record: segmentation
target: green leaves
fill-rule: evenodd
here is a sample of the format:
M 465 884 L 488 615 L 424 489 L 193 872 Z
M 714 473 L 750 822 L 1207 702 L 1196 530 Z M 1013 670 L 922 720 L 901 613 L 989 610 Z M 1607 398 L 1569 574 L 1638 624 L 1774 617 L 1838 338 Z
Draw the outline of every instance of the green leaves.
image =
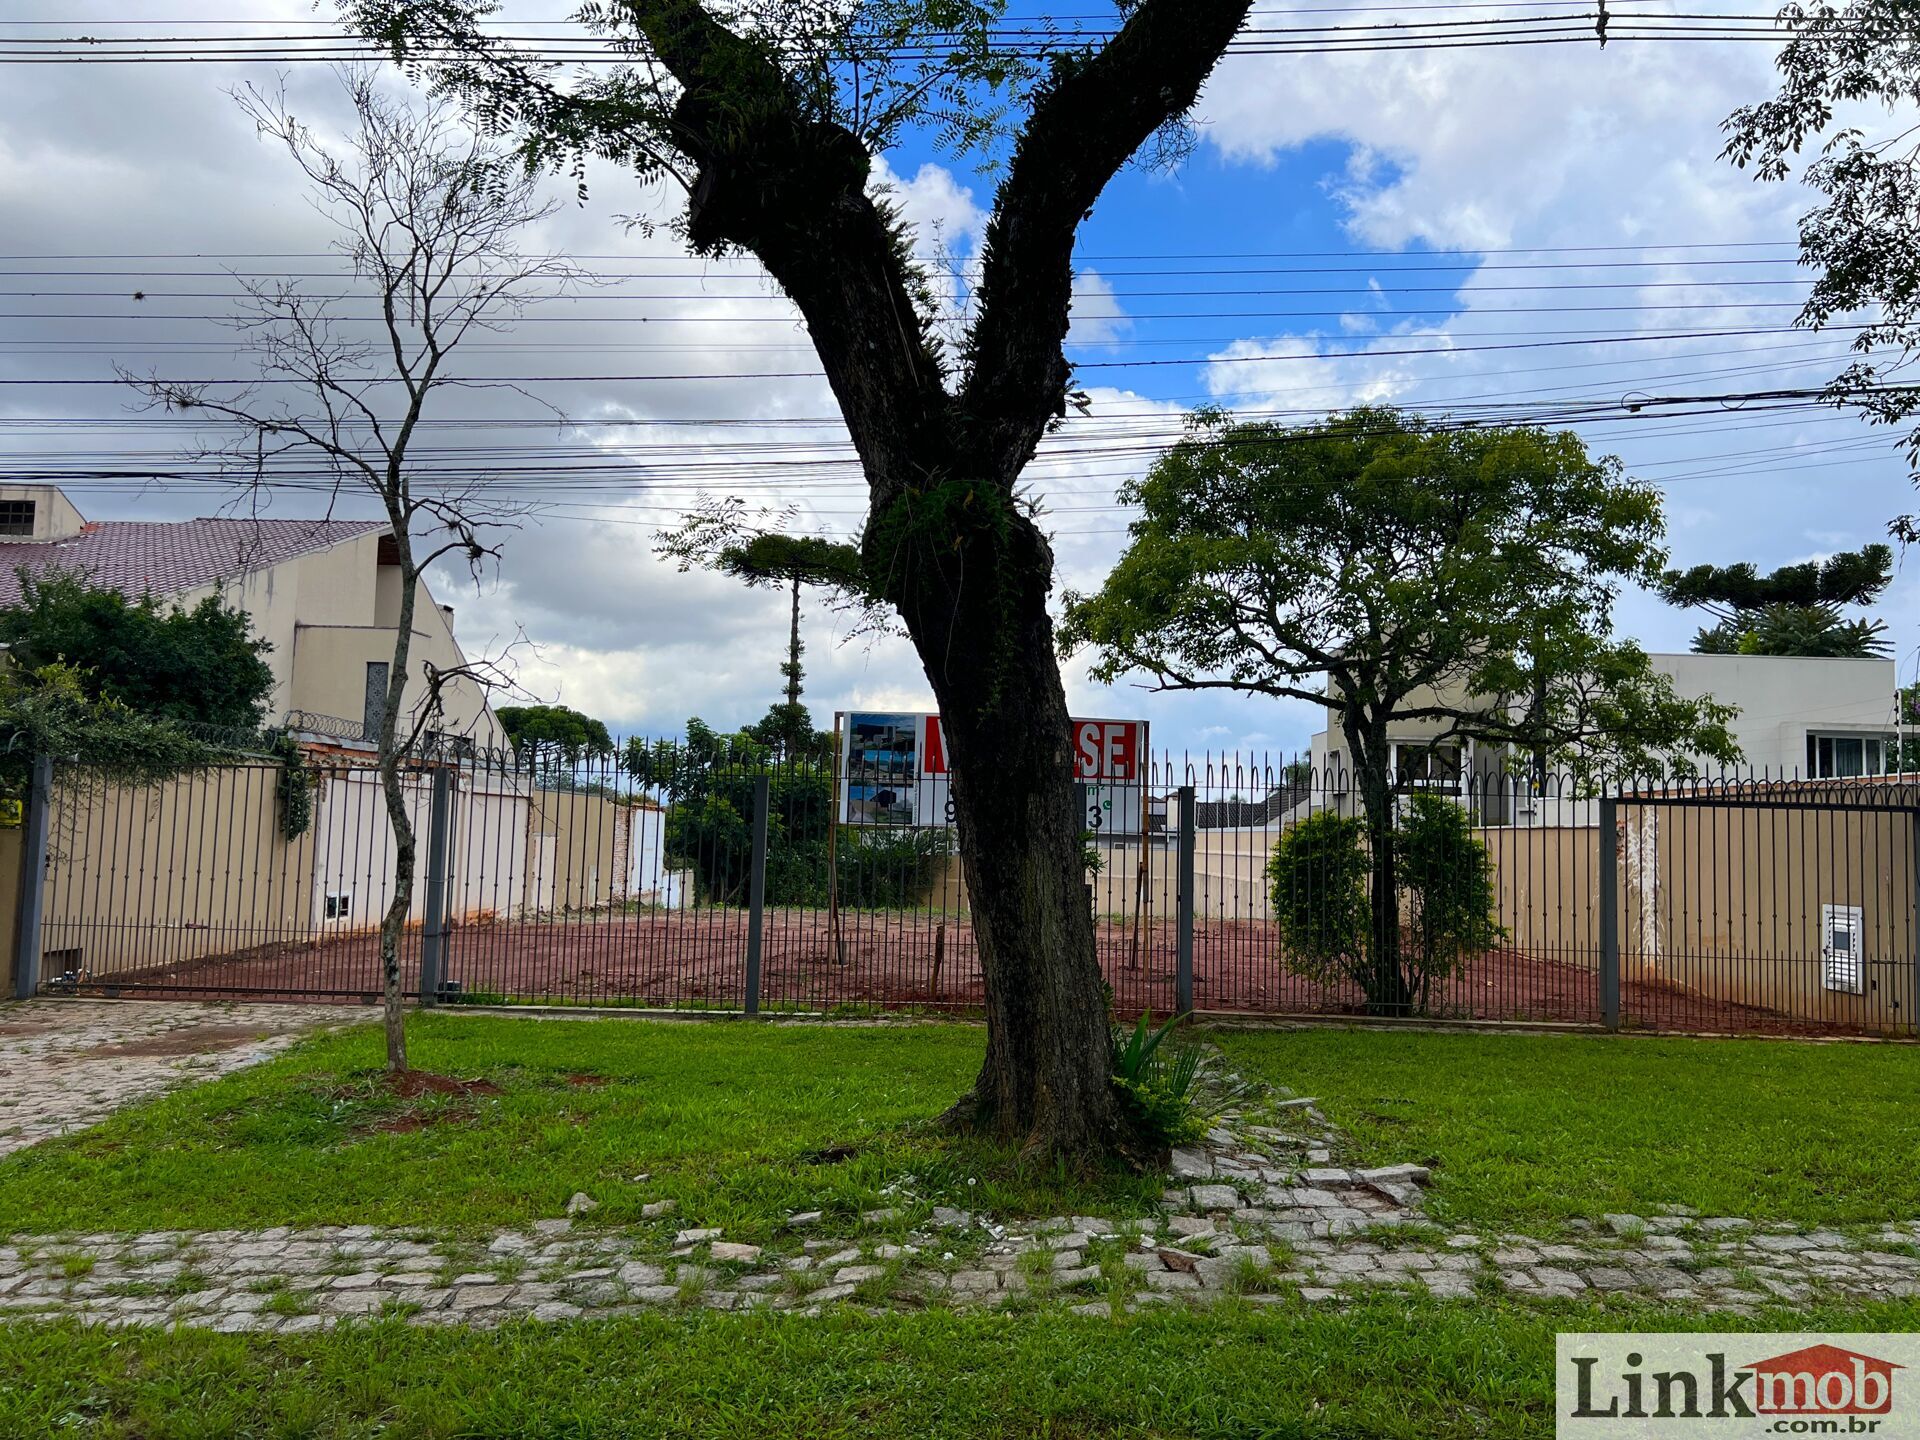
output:
M 1725 752 L 1732 742 L 1653 674 L 1643 652 L 1610 639 L 1612 609 L 1620 585 L 1654 581 L 1664 556 L 1658 492 L 1626 478 L 1617 459 L 1589 457 L 1577 435 L 1529 428 L 1449 428 L 1391 409 L 1366 407 L 1296 429 L 1208 414 L 1121 497 L 1142 507 L 1130 545 L 1097 595 L 1068 594 L 1059 640 L 1064 653 L 1088 650 L 1096 680 L 1144 672 L 1161 689 L 1232 689 L 1310 701 L 1363 728 L 1409 718 L 1435 722 L 1445 732 L 1552 748 L 1562 764 L 1578 765 L 1584 753 Z M 1631 734 L 1603 733 L 1601 721 L 1645 723 Z
M 14 663 L 32 669 L 64 661 L 88 696 L 116 701 L 143 715 L 250 730 L 262 722 L 275 679 L 265 658 L 271 643 L 252 634 L 249 615 L 209 595 L 190 608 L 164 608 L 152 598 L 132 599 L 115 589 L 91 585 L 84 575 L 54 571 L 36 574 L 22 571 L 20 603 L 0 610 L 0 642 L 6 643 Z

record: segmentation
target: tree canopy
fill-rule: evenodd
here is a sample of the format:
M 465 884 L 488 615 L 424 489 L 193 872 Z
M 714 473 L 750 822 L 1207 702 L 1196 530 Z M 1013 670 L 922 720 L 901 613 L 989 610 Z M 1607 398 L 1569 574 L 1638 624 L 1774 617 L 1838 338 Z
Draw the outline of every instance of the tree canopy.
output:
M 1590 458 L 1576 435 L 1535 429 L 1450 427 L 1385 408 L 1360 408 L 1299 429 L 1208 414 L 1120 498 L 1141 508 L 1127 548 L 1098 594 L 1067 596 L 1062 650 L 1091 649 L 1093 678 L 1110 681 L 1141 672 L 1159 689 L 1244 691 L 1324 706 L 1342 735 L 1365 815 L 1370 923 L 1364 955 L 1334 967 L 1359 979 L 1374 1013 L 1407 1014 L 1424 1001 L 1426 971 L 1404 962 L 1398 899 L 1395 750 L 1414 721 L 1425 748 L 1458 736 L 1520 747 L 1577 769 L 1686 770 L 1707 759 L 1737 759 L 1722 705 L 1680 696 L 1638 647 L 1612 637 L 1612 610 L 1620 585 L 1658 579 L 1662 522 L 1658 493 L 1623 476 L 1618 460 Z
M 1550 749 L 1572 768 L 1656 771 L 1735 756 L 1720 707 L 1680 698 L 1635 644 L 1612 637 L 1612 610 L 1621 584 L 1658 580 L 1663 526 L 1658 492 L 1624 477 L 1617 459 L 1591 459 L 1575 434 L 1534 429 L 1450 429 L 1389 409 L 1366 407 L 1299 429 L 1210 415 L 1120 496 L 1143 509 L 1120 561 L 1097 594 L 1068 596 L 1062 650 L 1091 649 L 1096 680 L 1143 672 L 1160 689 L 1245 691 L 1324 705 L 1343 728 L 1367 731 L 1397 719 L 1431 722 L 1437 732 Z
M 30 671 L 65 661 L 69 680 L 82 686 L 91 698 L 110 700 L 140 715 L 254 730 L 264 722 L 275 679 L 266 659 L 272 644 L 253 634 L 248 613 L 228 606 L 215 594 L 189 607 L 165 606 L 150 596 L 133 599 L 115 589 L 92 584 L 83 574 L 21 571 L 21 601 L 0 610 L 0 635 L 15 664 Z
M 1844 618 L 1842 607 L 1871 605 L 1891 583 L 1892 550 L 1885 544 L 1871 544 L 1859 550 L 1779 568 L 1763 577 L 1751 562 L 1719 567 L 1708 565 L 1664 572 L 1658 590 L 1670 604 L 1704 609 L 1717 623 L 1698 632 L 1693 647 L 1696 652 L 1853 657 L 1883 656 L 1891 652 L 1884 622 Z
M 1824 199 L 1799 220 L 1800 259 L 1816 276 L 1795 324 L 1817 331 L 1835 323 L 1854 329 L 1855 361 L 1826 387 L 1829 400 L 1857 408 L 1875 423 L 1897 425 L 1920 413 L 1920 387 L 1893 379 L 1920 354 L 1920 128 L 1911 124 L 1911 109 L 1920 99 L 1920 19 L 1913 0 L 1849 0 L 1834 4 L 1788 4 L 1779 14 L 1791 37 L 1775 60 L 1782 80 L 1775 96 L 1738 110 L 1727 119 L 1725 157 L 1767 182 L 1787 179 L 1806 152 L 1800 181 Z M 1920 523 L 1910 516 L 1895 520 L 1891 529 L 1908 541 L 1920 539 Z M 1907 436 L 1908 461 L 1920 477 L 1920 428 Z M 1881 118 L 1829 129 L 1840 112 Z
M 583 761 L 613 757 L 616 747 L 605 724 L 575 709 L 559 704 L 496 707 L 494 714 L 522 759 L 535 768 L 550 768 L 557 765 L 577 765 Z

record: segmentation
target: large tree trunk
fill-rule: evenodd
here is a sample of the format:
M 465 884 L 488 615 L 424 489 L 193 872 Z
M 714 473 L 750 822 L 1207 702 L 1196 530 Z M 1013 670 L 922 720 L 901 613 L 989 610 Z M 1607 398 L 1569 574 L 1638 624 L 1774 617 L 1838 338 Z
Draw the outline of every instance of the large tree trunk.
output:
M 952 1118 L 1020 1144 L 1026 1152 L 1082 1163 L 1132 1147 L 1110 1079 L 1109 1020 L 1086 895 L 1081 818 L 1074 807 L 1071 731 L 1046 602 L 1052 567 L 1045 541 L 1010 505 L 995 520 L 941 532 L 900 606 L 940 705 L 964 877 L 984 980 L 988 1026 L 987 1053 L 975 1086 L 950 1112 Z

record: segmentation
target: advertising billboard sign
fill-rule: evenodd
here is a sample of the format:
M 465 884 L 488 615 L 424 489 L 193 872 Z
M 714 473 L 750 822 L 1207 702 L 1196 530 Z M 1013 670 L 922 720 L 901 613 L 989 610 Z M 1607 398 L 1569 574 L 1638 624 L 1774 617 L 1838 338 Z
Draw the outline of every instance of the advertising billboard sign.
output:
M 938 715 L 926 713 L 859 711 L 842 716 L 843 749 L 841 772 L 840 818 L 845 824 L 944 827 L 953 823 L 946 744 Z M 1088 831 L 1136 836 L 1141 830 L 1148 749 L 1146 721 L 1076 718 L 1072 722 L 1075 792 L 1083 807 Z

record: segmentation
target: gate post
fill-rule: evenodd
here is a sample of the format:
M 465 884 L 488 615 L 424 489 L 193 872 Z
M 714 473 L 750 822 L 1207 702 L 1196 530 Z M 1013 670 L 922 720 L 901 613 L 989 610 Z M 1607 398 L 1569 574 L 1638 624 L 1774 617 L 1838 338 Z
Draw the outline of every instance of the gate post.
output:
M 1599 978 L 1603 1022 L 1608 1030 L 1619 1030 L 1621 1017 L 1621 966 L 1619 932 L 1618 833 L 1618 799 L 1612 796 L 1602 796 L 1599 801 L 1599 932 L 1600 954 Z
M 1911 886 L 1908 910 L 1909 938 L 1913 953 L 1913 972 L 1916 1012 L 1909 1015 L 1907 1028 L 1920 1031 L 1920 806 L 1909 810 L 1910 820 L 1909 844 L 1911 864 Z
M 41 953 L 41 934 L 48 842 L 52 771 L 52 757 L 41 755 L 34 759 L 24 821 L 19 898 L 20 903 L 14 966 L 14 999 L 30 999 L 38 988 Z
M 752 824 L 752 855 L 749 885 L 749 903 L 746 974 L 745 1013 L 756 1016 L 760 1011 L 764 901 L 768 840 L 768 814 L 770 807 L 770 776 L 763 771 L 755 779 Z
M 437 1005 L 445 979 L 448 858 L 450 850 L 452 769 L 442 764 L 434 768 L 431 778 L 426 888 L 421 967 L 419 981 L 421 1007 Z
M 1195 903 L 1195 786 L 1187 785 L 1178 788 L 1177 801 L 1179 807 L 1175 993 L 1175 1014 L 1190 1014 L 1194 1007 L 1193 942 Z

